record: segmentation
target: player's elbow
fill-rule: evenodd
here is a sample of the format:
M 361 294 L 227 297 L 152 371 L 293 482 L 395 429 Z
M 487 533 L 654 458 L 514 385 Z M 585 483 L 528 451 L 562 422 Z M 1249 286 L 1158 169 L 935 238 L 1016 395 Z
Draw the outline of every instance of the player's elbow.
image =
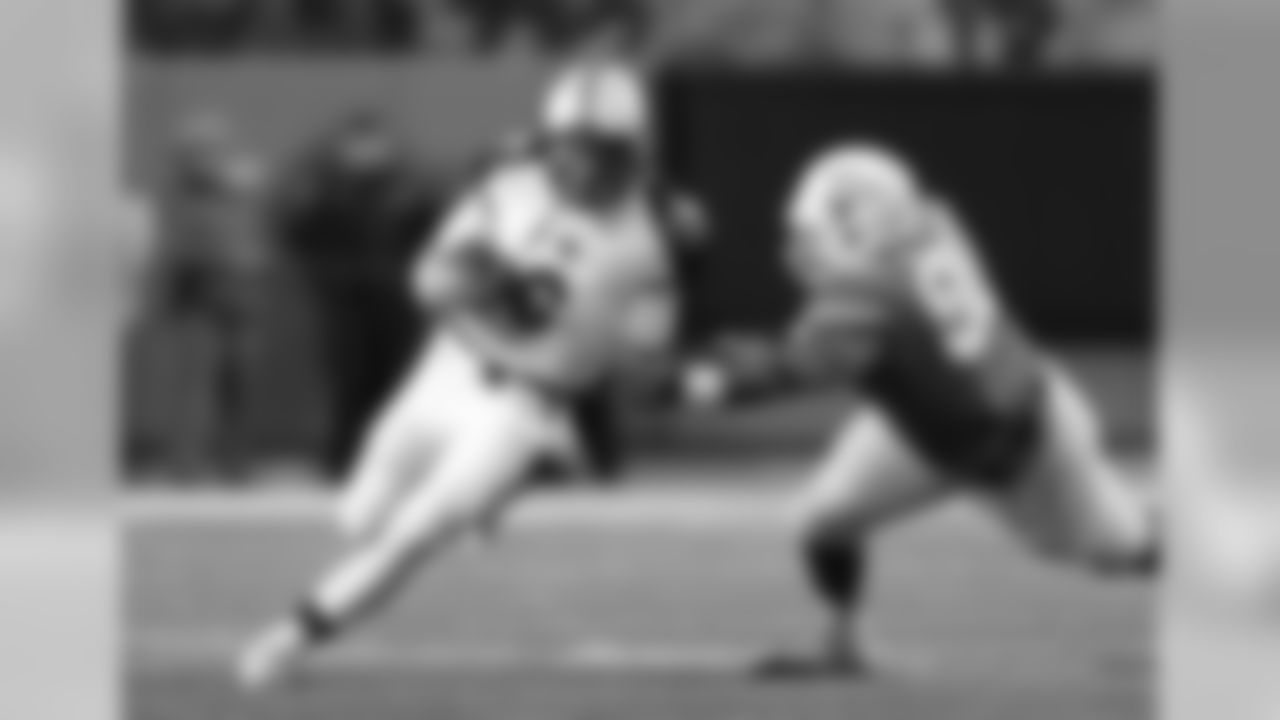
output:
M 414 293 L 420 304 L 434 313 L 450 313 L 465 303 L 470 294 L 468 280 L 456 269 L 445 263 L 433 263 L 419 270 L 414 279 Z

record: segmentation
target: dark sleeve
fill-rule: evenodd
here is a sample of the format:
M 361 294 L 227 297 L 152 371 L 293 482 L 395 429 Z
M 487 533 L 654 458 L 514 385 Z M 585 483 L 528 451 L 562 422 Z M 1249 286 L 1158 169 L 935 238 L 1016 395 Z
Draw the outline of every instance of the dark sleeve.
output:
M 843 382 L 858 376 L 868 365 L 875 350 L 878 322 L 874 317 L 845 304 L 821 303 L 804 308 L 785 331 L 774 335 L 729 335 L 712 343 L 702 357 L 722 372 L 728 380 L 730 401 L 739 405 L 773 400 L 803 389 Z
M 680 325 L 680 343 L 686 347 L 697 344 L 709 326 L 713 325 L 709 316 L 705 290 L 710 269 L 712 248 L 710 225 L 704 206 L 693 196 L 687 193 L 669 192 L 656 196 L 655 201 L 672 255 L 677 284 L 681 297 L 682 315 Z
M 786 394 L 801 384 L 803 377 L 784 338 L 764 335 L 730 335 L 712 342 L 703 359 L 716 367 L 728 381 L 730 401 L 736 405 L 764 401 Z
M 865 369 L 876 351 L 882 325 L 880 317 L 854 304 L 842 302 L 816 302 L 807 307 L 792 325 L 783 343 L 791 374 L 812 384 L 856 378 Z

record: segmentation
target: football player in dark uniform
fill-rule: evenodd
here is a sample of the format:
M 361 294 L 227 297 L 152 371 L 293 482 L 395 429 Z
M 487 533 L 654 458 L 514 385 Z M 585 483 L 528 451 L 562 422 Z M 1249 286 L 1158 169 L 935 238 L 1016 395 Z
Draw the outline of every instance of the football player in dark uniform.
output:
M 828 381 L 849 384 L 861 398 L 812 478 L 800 512 L 805 560 L 814 589 L 830 610 L 831 627 L 819 657 L 778 662 L 775 670 L 860 669 L 863 663 L 852 625 L 862 595 L 867 541 L 878 531 L 965 489 L 986 498 L 1035 548 L 1050 557 L 1113 572 L 1147 569 L 1154 559 L 1155 538 L 1151 497 L 1108 458 L 1095 410 L 1063 368 L 1033 342 L 1003 308 L 961 222 L 941 200 L 924 189 L 902 161 L 881 148 L 847 144 L 822 153 L 803 173 L 787 208 L 787 263 L 804 299 L 798 318 L 786 338 L 765 343 L 742 338 L 690 365 L 683 380 L 690 399 L 705 405 L 764 397 L 798 384 Z

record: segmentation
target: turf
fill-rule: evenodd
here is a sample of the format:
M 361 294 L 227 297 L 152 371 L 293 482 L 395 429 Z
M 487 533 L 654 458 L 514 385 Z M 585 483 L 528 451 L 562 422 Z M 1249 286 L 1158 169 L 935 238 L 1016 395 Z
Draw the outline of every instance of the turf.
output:
M 291 694 L 254 699 L 238 695 L 227 677 L 231 652 L 249 630 L 292 600 L 332 550 L 319 497 L 271 495 L 138 500 L 130 544 L 130 720 L 423 720 L 906 720 L 1137 720 L 1151 716 L 1147 695 L 1149 606 L 1145 586 L 1105 583 L 1041 564 L 1027 555 L 980 509 L 960 504 L 885 537 L 880 550 L 880 578 L 867 621 L 879 673 L 867 680 L 763 681 L 748 672 L 760 652 L 802 644 L 813 635 L 815 620 L 794 574 L 777 489 L 765 483 L 729 489 L 748 469 L 722 468 L 723 477 L 673 477 L 614 493 L 557 495 L 536 500 L 492 542 L 468 547 L 421 581 L 393 612 L 336 650 L 310 683 Z

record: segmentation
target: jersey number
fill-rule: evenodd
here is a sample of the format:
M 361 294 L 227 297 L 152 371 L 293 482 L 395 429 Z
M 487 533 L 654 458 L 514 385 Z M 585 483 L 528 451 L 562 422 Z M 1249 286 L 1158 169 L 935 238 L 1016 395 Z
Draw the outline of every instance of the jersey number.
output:
M 941 333 L 948 353 L 956 360 L 963 362 L 975 361 L 987 351 L 996 330 L 996 309 L 983 280 L 973 263 L 958 247 L 940 242 L 925 249 L 912 266 L 913 280 L 927 311 Z
M 548 314 L 556 314 L 566 301 L 569 290 L 568 271 L 579 255 L 580 247 L 573 235 L 553 222 L 545 221 L 533 237 L 530 255 L 534 268 L 526 272 L 526 280 L 541 312 Z

